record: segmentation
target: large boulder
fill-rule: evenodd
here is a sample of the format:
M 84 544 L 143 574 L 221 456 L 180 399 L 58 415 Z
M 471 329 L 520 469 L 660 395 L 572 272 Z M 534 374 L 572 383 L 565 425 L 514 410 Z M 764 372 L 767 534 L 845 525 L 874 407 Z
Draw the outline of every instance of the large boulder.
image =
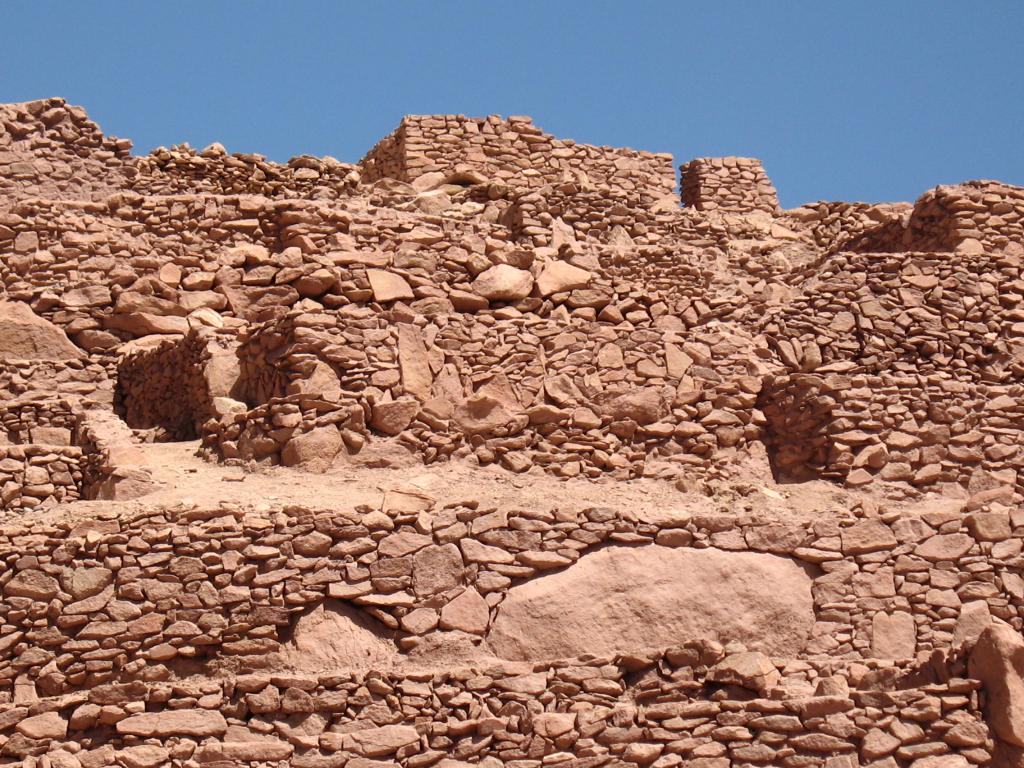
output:
M 552 261 L 545 265 L 537 281 L 537 287 L 541 295 L 546 297 L 556 293 L 564 292 L 586 287 L 590 282 L 593 276 L 590 272 L 563 261 Z
M 983 683 L 986 699 L 985 718 L 994 735 L 1003 742 L 1017 748 L 1024 748 L 1024 637 L 1010 626 L 1003 624 L 991 624 L 981 633 L 968 659 L 969 676 Z
M 587 554 L 568 569 L 512 587 L 500 608 L 487 641 L 497 655 L 510 659 L 531 660 L 574 657 L 586 653 L 603 654 L 676 644 L 687 638 L 716 637 L 723 641 L 739 640 L 749 648 L 773 655 L 794 656 L 804 648 L 814 622 L 810 577 L 801 566 L 789 558 L 759 553 L 680 549 L 651 545 L 637 548 L 611 547 Z
M 521 269 L 505 264 L 498 264 L 487 269 L 477 276 L 473 283 L 473 289 L 479 295 L 491 301 L 517 301 L 530 295 L 534 282 L 533 277 L 529 271 Z
M 84 358 L 84 353 L 70 341 L 64 331 L 49 321 L 35 314 L 28 305 L 20 302 L 0 301 L 0 358 L 11 359 L 62 361 Z
M 308 471 L 322 473 L 328 470 L 336 456 L 343 449 L 343 441 L 339 431 L 334 425 L 325 425 L 292 437 L 282 450 L 281 461 L 284 466 L 300 466 Z
M 220 711 L 196 709 L 184 709 L 159 712 L 139 713 L 119 721 L 116 728 L 118 734 L 136 736 L 142 738 L 164 738 L 172 736 L 189 736 L 199 738 L 223 735 L 227 729 L 227 723 Z

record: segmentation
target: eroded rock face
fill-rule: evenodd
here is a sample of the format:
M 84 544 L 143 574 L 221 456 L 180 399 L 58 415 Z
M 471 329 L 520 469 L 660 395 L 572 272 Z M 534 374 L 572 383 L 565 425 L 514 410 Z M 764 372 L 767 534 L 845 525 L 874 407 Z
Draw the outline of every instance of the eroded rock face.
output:
M 487 640 L 496 654 L 509 659 L 544 659 L 570 657 L 586 653 L 602 654 L 650 646 L 668 645 L 693 637 L 717 637 L 723 640 L 740 640 L 750 648 L 777 655 L 798 653 L 804 646 L 814 622 L 810 576 L 791 559 L 764 554 L 726 552 L 719 550 L 681 550 L 652 545 L 638 548 L 612 547 L 584 556 L 571 568 L 511 588 Z
M 223 735 L 227 728 L 227 724 L 222 714 L 218 711 L 200 710 L 182 710 L 156 713 L 142 713 L 131 716 L 117 723 L 117 733 L 147 738 L 154 737 L 183 736 L 202 737 Z

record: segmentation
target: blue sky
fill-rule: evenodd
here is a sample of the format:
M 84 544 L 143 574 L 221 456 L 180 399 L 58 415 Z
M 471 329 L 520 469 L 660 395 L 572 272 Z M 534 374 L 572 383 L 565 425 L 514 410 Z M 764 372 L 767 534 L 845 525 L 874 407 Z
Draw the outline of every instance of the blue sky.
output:
M 218 140 L 231 151 L 260 152 L 278 161 L 305 152 L 354 162 L 407 113 L 528 114 L 550 133 L 584 142 L 672 152 L 679 163 L 693 157 L 735 154 L 761 157 L 786 207 L 814 200 L 911 200 L 933 185 L 987 177 L 1024 185 L 1024 1 L 861 0 L 857 2 L 777 0 L 730 2 L 565 0 L 368 2 L 193 2 L 60 2 L 5 0 L 1 13 L 5 34 L 0 49 L 0 103 L 59 95 L 84 106 L 107 133 L 133 139 L 137 153 L 186 140 L 197 148 Z

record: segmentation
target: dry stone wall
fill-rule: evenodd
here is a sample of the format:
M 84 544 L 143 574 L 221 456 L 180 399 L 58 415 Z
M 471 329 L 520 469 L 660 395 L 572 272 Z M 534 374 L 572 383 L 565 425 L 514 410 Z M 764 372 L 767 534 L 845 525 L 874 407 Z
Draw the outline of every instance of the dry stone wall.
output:
M 77 418 L 75 413 L 77 402 L 73 400 L 49 398 L 40 395 L 33 398 L 7 401 L 0 403 L 0 423 L 4 431 L 4 441 L 11 444 L 42 443 L 54 445 L 70 445 Z
M 0 422 L 5 430 L 0 441 L 0 513 L 4 519 L 17 519 L 18 515 L 29 510 L 62 505 L 83 498 L 130 498 L 135 492 L 149 487 L 149 471 L 131 467 L 132 444 L 130 431 L 108 411 L 99 410 L 104 405 L 82 397 L 36 398 L 0 402 Z M 120 483 L 120 494 L 115 493 Z
M 340 753 L 348 757 L 383 757 L 418 766 L 420 751 L 454 756 L 540 759 L 559 750 L 643 764 L 664 755 L 713 760 L 777 760 L 794 765 L 816 764 L 826 755 L 894 756 L 899 766 L 930 755 L 956 755 L 970 763 L 987 764 L 992 742 L 981 716 L 976 683 L 965 679 L 959 646 L 973 638 L 991 614 L 1019 628 L 1024 607 L 1021 553 L 1024 519 L 995 502 L 907 516 L 876 510 L 825 524 L 647 510 L 629 515 L 603 509 L 538 511 L 488 509 L 472 503 L 436 508 L 429 499 L 393 493 L 375 511 L 321 512 L 295 508 L 269 513 L 240 508 L 156 510 L 121 519 L 112 516 L 1 530 L 0 542 L 8 567 L 3 580 L 0 680 L 8 695 L 5 755 L 33 754 L 76 730 L 95 749 L 127 749 L 153 736 L 166 748 L 219 750 L 242 761 L 266 759 L 257 746 L 226 746 L 229 722 L 240 742 L 257 741 L 246 728 L 282 737 L 274 760 Z M 715 642 L 681 638 L 668 649 L 581 657 L 573 662 L 492 662 L 493 669 L 400 676 L 373 672 L 310 676 L 273 670 L 286 629 L 307 606 L 333 599 L 353 602 L 411 647 L 433 632 L 487 635 L 515 582 L 569 575 L 603 542 L 621 546 L 692 549 L 722 559 L 747 550 L 802 561 L 811 567 L 814 623 L 802 661 L 777 660 L 726 636 Z M 243 673 L 229 681 L 175 679 L 217 659 Z M 535 708 L 484 734 L 508 733 L 500 739 L 480 739 L 481 719 L 513 715 L 509 701 Z M 273 719 L 290 714 L 323 714 L 298 733 L 274 729 Z M 752 644 L 763 646 L 781 626 L 765 625 Z
M 919 488 L 950 484 L 973 490 L 989 486 L 1020 489 L 1023 475 L 1021 423 L 1024 391 L 1020 386 L 971 385 L 947 376 L 860 376 L 796 374 L 770 379 L 760 397 L 769 435 L 767 442 L 777 476 L 799 480 L 828 476 L 852 486 L 865 485 L 875 479 L 907 483 Z
M 76 442 L 77 426 L 82 405 L 80 399 L 37 396 L 0 402 L 0 496 L 0 512 L 12 513 L 69 502 L 80 499 L 83 485 L 82 451 Z
M 570 577 L 566 589 L 576 589 L 574 571 L 601 546 L 651 547 L 652 556 L 673 547 L 702 552 L 716 563 L 757 558 L 800 562 L 811 576 L 807 616 L 795 602 L 790 622 L 719 628 L 722 642 L 740 641 L 755 648 L 854 661 L 921 659 L 963 643 L 982 618 L 994 616 L 1019 630 L 1024 612 L 1021 549 L 1024 517 L 990 495 L 944 509 L 900 516 L 880 509 L 868 517 L 800 522 L 730 515 L 641 510 L 633 514 L 598 508 L 571 511 L 486 508 L 473 501 L 436 508 L 430 500 L 394 493 L 376 510 L 322 511 L 294 508 L 272 513 L 243 508 L 154 510 L 124 520 L 104 519 L 5 529 L 0 540 L 8 567 L 2 579 L 7 615 L 0 681 L 10 688 L 24 674 L 55 694 L 120 679 L 167 679 L 193 669 L 190 663 L 237 663 L 241 668 L 273 663 L 296 616 L 328 599 L 350 601 L 400 637 L 408 650 L 432 633 L 459 632 L 486 638 L 502 615 L 503 600 L 523 580 Z M 35 631 L 47 635 L 47 653 L 25 655 L 19 645 Z M 607 642 L 615 651 L 616 634 L 630 619 L 607 614 Z M 42 623 L 30 609 L 33 600 L 45 605 L 56 598 L 59 603 Z M 578 656 L 594 638 L 569 634 Z M 78 654 L 105 649 L 94 664 Z M 681 570 L 669 567 L 667 579 L 687 579 Z M 769 621 L 767 612 L 749 614 L 753 621 Z M 792 629 L 807 621 L 809 635 Z M 677 600 L 697 605 L 685 592 Z
M 82 478 L 81 463 L 81 448 L 58 444 L 35 443 L 20 445 L 0 446 L 0 511 L 26 510 L 77 500 L 81 495 Z
M 847 691 L 844 676 L 822 676 L 819 695 L 794 698 L 680 698 L 703 684 L 688 677 L 697 664 L 728 680 L 731 655 L 714 665 L 715 651 L 692 648 L 664 656 L 630 660 L 595 658 L 568 665 L 540 665 L 523 669 L 503 667 L 406 677 L 388 674 L 319 676 L 260 674 L 190 685 L 133 684 L 99 686 L 78 698 L 44 699 L 7 708 L 8 735 L 3 753 L 17 759 L 41 753 L 73 736 L 82 748 L 71 755 L 84 768 L 112 765 L 251 765 L 313 768 L 348 765 L 459 766 L 494 763 L 534 766 L 554 762 L 576 766 L 693 764 L 702 768 L 724 768 L 734 763 L 792 766 L 871 763 L 896 766 L 943 764 L 963 766 L 988 764 L 992 739 L 978 712 L 976 683 L 962 678 L 896 691 Z
M 904 227 L 914 205 L 907 203 L 877 204 L 822 201 L 782 212 L 780 220 L 789 223 L 796 229 L 809 230 L 817 246 L 828 253 L 843 251 L 848 244 L 861 242 L 866 233 Z
M 956 252 L 969 255 L 1019 249 L 1024 237 L 1024 193 L 1017 187 L 993 181 L 973 181 L 958 185 L 940 185 L 927 192 L 916 201 L 908 216 L 865 232 L 849 243 L 850 250 L 895 252 L 902 251 L 927 251 Z
M 596 323 L 482 315 L 441 317 L 425 326 L 390 321 L 383 314 L 337 315 L 289 315 L 283 323 L 267 323 L 240 343 L 239 398 L 251 404 L 279 398 L 251 415 L 232 413 L 210 427 L 212 448 L 231 440 L 227 456 L 253 457 L 253 451 L 237 444 L 250 423 L 269 425 L 248 430 L 249 438 L 261 441 L 261 458 L 274 458 L 296 431 L 301 433 L 337 422 L 339 410 L 314 398 L 359 404 L 364 415 L 356 420 L 378 434 L 395 436 L 429 462 L 472 451 L 480 463 L 498 462 L 521 472 L 536 463 L 564 476 L 609 471 L 642 475 L 647 454 L 660 445 L 671 460 L 706 465 L 718 449 L 736 449 L 758 433 L 752 409 L 760 383 L 746 374 L 745 355 L 755 341 L 737 332 L 680 336 L 667 328 L 614 333 Z M 276 428 L 278 447 L 272 451 L 265 439 Z M 355 427 L 346 414 L 343 429 Z M 303 391 L 309 405 L 299 410 Z M 714 356 L 717 374 L 707 367 Z
M 91 500 L 129 500 L 144 496 L 156 489 L 151 470 L 147 466 L 130 429 L 111 410 L 91 409 L 82 412 L 79 416 L 76 431 L 76 442 L 82 449 L 82 497 Z
M 1009 385 L 1019 374 L 1019 257 L 1010 252 L 949 259 L 923 252 L 909 266 L 885 256 L 845 253 L 793 270 L 792 259 L 816 248 L 859 247 L 896 226 L 935 246 L 973 239 L 985 247 L 1012 244 L 1017 213 L 1013 189 L 987 182 L 935 190 L 908 215 L 900 206 L 818 206 L 771 224 L 725 219 L 696 205 L 682 211 L 663 205 L 662 158 L 555 142 L 524 120 L 409 119 L 362 164 L 368 179 L 386 172 L 418 183 L 408 189 L 378 185 L 376 208 L 356 201 L 354 169 L 300 158 L 276 175 L 257 158 L 228 156 L 219 149 L 160 151 L 139 163 L 131 191 L 86 202 L 22 201 L 5 216 L 0 242 L 7 295 L 27 302 L 93 355 L 103 355 L 130 338 L 155 334 L 175 336 L 206 326 L 250 336 L 246 323 L 279 322 L 288 312 L 305 314 L 315 337 L 331 326 L 330 314 L 346 308 L 346 327 L 368 324 L 384 358 L 368 361 L 360 372 L 306 344 L 284 354 L 245 347 L 238 400 L 261 410 L 252 420 L 262 448 L 255 452 L 228 446 L 229 455 L 276 459 L 291 437 L 274 422 L 296 419 L 268 404 L 325 385 L 341 374 L 364 413 L 361 419 L 344 403 L 301 418 L 300 432 L 344 421 L 349 445 L 359 446 L 377 419 L 377 434 L 398 435 L 407 448 L 430 461 L 456 454 L 522 471 L 537 465 L 562 475 L 660 472 L 644 466 L 648 457 L 706 469 L 766 432 L 753 404 L 761 384 L 730 379 L 735 371 L 745 376 L 855 362 L 871 373 L 952 370 Z M 497 372 L 510 380 L 516 399 L 506 424 L 527 418 L 527 425 L 485 436 L 451 428 L 450 413 L 421 407 L 438 393 L 407 391 L 396 377 L 396 323 L 426 325 L 445 329 L 425 344 L 430 382 L 440 376 L 453 383 L 451 404 L 474 395 Z M 737 198 L 740 208 L 774 213 L 760 166 L 728 159 L 688 163 L 684 195 L 696 179 Z M 672 416 L 644 424 L 604 416 L 595 399 L 635 389 L 638 399 L 671 385 L 677 392 L 661 397 Z M 237 438 L 246 428 L 235 404 L 218 414 L 206 403 L 195 406 L 190 433 L 204 429 L 210 448 Z M 747 359 L 718 360 L 700 351 L 723 336 L 702 328 L 723 321 L 745 326 Z M 700 376 L 674 376 L 659 351 L 667 332 L 684 351 L 673 367 L 695 364 Z M 544 344 L 530 343 L 533 337 L 558 340 L 555 359 L 530 368 Z M 151 395 L 137 423 L 155 424 L 166 397 Z M 138 369 L 157 382 L 172 365 L 155 358 Z M 554 329 L 568 319 L 584 333 L 572 344 Z M 474 357 L 478 343 L 489 349 L 516 350 L 507 362 L 488 354 Z M 318 340 L 312 347 L 335 346 L 331 353 L 365 342 Z M 237 194 L 244 179 L 280 183 Z M 345 194 L 323 174 L 345 171 Z M 619 365 L 615 347 L 643 352 Z M 823 471 L 828 478 L 843 474 L 845 458 Z M 754 249 L 737 245 L 757 238 L 767 244 Z M 294 192 L 322 201 L 287 200 Z M 201 428 L 210 415 L 228 420 Z M 942 226 L 961 235 L 926 233 Z M 36 105 L 17 114 L 43 114 Z M 274 353 L 272 366 L 258 356 Z
M 489 179 L 524 187 L 567 183 L 612 187 L 626 191 L 637 191 L 655 199 L 670 195 L 675 185 L 672 156 L 580 144 L 546 134 L 533 124 L 529 117 L 510 117 L 506 120 L 496 116 L 480 119 L 456 115 L 406 116 L 394 133 L 383 140 L 359 162 L 366 181 L 388 178 L 411 182 L 429 174 L 462 182 Z
M 0 360 L 0 403 L 9 400 L 37 396 L 48 397 L 56 393 L 63 395 L 80 396 L 93 401 L 109 405 L 113 395 L 113 386 L 108 375 L 109 361 L 72 361 L 66 362 L 23 360 Z
M 409 116 L 356 166 L 306 155 L 286 162 L 183 145 L 132 158 L 129 142 L 106 138 L 81 110 L 54 99 L 0 108 L 0 763 L 38 768 L 108 767 L 593 768 L 604 766 L 961 768 L 1018 766 L 1024 753 L 1024 573 L 1022 189 L 990 180 L 935 188 L 911 205 L 822 202 L 783 212 L 758 160 L 704 157 L 683 165 L 679 200 L 670 156 L 557 140 L 522 117 Z M 367 500 L 403 469 L 405 485 L 371 504 L 310 504 L 320 485 Z M 189 439 L 221 466 L 154 466 L 193 448 L 149 444 Z M 196 478 L 200 502 L 169 502 L 163 478 Z M 637 479 L 595 506 L 591 483 Z
M 352 194 L 359 181 L 358 168 L 328 157 L 318 158 L 307 156 L 293 158 L 286 164 L 274 163 L 259 155 L 234 153 L 230 154 L 218 143 L 198 151 L 186 145 L 156 149 L 147 156 L 136 159 L 126 186 L 134 191 L 147 196 L 193 194 L 226 195 L 257 195 L 269 198 L 321 199 L 330 200 L 346 197 Z
M 780 211 L 776 191 L 759 161 L 753 158 L 726 157 L 722 158 L 700 158 L 692 160 L 680 167 L 681 177 L 680 185 L 683 204 L 701 211 L 717 211 L 725 213 L 749 213 L 757 210 L 774 215 Z
M 873 372 L 948 373 L 962 379 L 1006 383 L 1018 381 L 1024 372 L 1024 348 L 1021 335 L 1024 330 L 1024 287 L 1021 258 L 1010 254 L 983 254 L 967 257 L 944 253 L 910 253 L 894 256 L 887 254 L 839 254 L 808 274 L 806 294 L 768 313 L 760 327 L 776 336 L 781 360 L 789 367 L 811 371 L 826 364 Z

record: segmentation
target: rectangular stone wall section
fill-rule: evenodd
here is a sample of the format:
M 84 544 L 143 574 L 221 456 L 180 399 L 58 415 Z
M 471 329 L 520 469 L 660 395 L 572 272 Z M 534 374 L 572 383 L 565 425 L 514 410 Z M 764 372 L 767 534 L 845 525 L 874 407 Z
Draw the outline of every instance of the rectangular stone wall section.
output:
M 777 194 L 760 161 L 754 158 L 725 157 L 721 158 L 698 158 L 680 166 L 682 203 L 699 211 L 718 211 L 732 213 L 747 213 L 759 211 L 775 214 L 780 212 Z
M 467 182 L 491 181 L 512 184 L 519 187 L 534 188 L 549 184 L 580 183 L 590 186 L 610 186 L 623 191 L 641 191 L 655 200 L 671 195 L 676 184 L 671 155 L 582 144 L 546 134 L 526 116 L 473 118 L 460 115 L 435 115 L 431 116 L 406 116 L 398 128 L 374 147 L 360 162 L 363 181 L 373 182 L 383 177 L 410 182 L 431 172 Z

